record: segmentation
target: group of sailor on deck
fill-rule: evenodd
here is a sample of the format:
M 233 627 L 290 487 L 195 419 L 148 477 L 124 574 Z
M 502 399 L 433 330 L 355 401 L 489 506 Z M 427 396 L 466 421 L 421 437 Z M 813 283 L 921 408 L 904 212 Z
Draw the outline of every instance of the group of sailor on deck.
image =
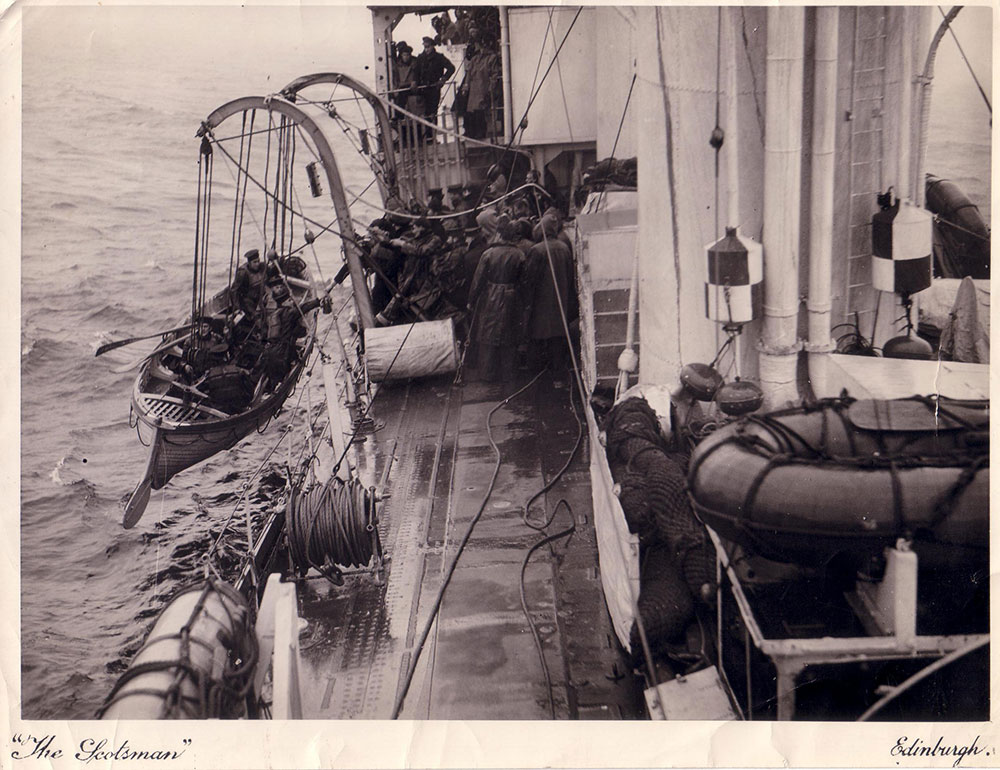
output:
M 447 56 L 435 49 L 437 45 L 444 44 L 458 50 L 465 66 L 461 82 L 456 82 L 455 95 L 449 109 L 462 121 L 463 133 L 470 138 L 481 139 L 495 135 L 503 120 L 499 14 L 496 7 L 457 8 L 454 21 L 447 10 L 431 20 L 434 34 L 422 37 L 422 52 L 414 58 L 412 46 L 401 40 L 392 45 L 392 103 L 397 106 L 432 123 L 437 123 L 443 88 L 456 72 L 456 66 Z M 417 135 L 429 141 L 433 133 L 417 127 Z
M 469 345 L 465 363 L 484 381 L 510 380 L 521 368 L 539 369 L 547 365 L 557 372 L 565 371 L 569 357 L 565 339 L 568 327 L 577 316 L 575 278 L 571 242 L 562 230 L 562 214 L 554 205 L 541 209 L 531 192 L 478 208 L 468 187 L 453 197 L 454 212 L 444 205 L 441 193 L 431 194 L 426 207 L 413 200 L 405 213 L 390 212 L 372 222 L 363 243 L 369 267 L 374 274 L 373 305 L 378 325 L 453 317 Z M 505 185 L 502 174 L 484 194 L 490 196 L 498 181 Z M 531 216 L 532 205 L 540 215 Z

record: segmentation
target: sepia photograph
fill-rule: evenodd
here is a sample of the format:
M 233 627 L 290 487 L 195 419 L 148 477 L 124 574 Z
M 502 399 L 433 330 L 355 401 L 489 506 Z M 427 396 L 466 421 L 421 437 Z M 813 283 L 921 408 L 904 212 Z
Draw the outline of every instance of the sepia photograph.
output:
M 995 766 L 990 657 L 990 315 L 993 5 L 173 5 L 24 3 L 0 17 L 4 135 L 6 252 L 5 339 L 20 352 L 4 384 L 9 404 L 3 524 L 6 535 L 3 766 L 338 767 L 425 766 Z M 778 744 L 804 722 L 834 738 Z M 153 729 L 149 720 L 182 720 L 190 726 Z

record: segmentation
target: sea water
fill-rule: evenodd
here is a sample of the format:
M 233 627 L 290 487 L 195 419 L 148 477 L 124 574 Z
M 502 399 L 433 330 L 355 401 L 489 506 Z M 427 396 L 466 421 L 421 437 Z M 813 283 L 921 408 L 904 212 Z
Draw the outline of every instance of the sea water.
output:
M 156 615 L 177 589 L 202 577 L 206 554 L 248 483 L 249 512 L 258 523 L 282 487 L 286 448 L 267 456 L 284 422 L 295 417 L 294 399 L 283 417 L 264 434 L 177 476 L 164 490 L 153 493 L 143 520 L 133 531 L 121 529 L 121 504 L 143 473 L 147 455 L 129 424 L 129 399 L 134 373 L 111 372 L 154 344 L 130 346 L 95 359 L 100 343 L 173 326 L 190 305 L 199 123 L 217 106 L 237 96 L 273 93 L 300 74 L 337 70 L 372 83 L 370 13 L 363 7 L 210 8 L 120 7 L 38 7 L 24 9 L 21 385 L 21 586 L 22 715 L 26 718 L 90 719 L 140 645 Z M 988 218 L 990 143 L 988 115 L 956 56 L 949 57 L 942 47 L 931 127 L 938 138 L 928 151 L 928 169 L 961 184 Z M 371 177 L 365 163 L 349 146 L 335 148 L 348 187 L 362 188 Z M 223 564 L 231 567 L 244 543 L 242 510 L 223 548 Z M 982 42 L 962 40 L 979 62 L 983 62 Z M 978 71 L 989 93 L 989 67 Z

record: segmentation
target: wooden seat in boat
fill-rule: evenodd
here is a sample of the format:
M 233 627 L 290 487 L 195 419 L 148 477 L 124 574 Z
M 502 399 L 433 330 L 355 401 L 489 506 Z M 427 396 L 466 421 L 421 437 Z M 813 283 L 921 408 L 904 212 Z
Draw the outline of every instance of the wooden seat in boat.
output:
M 138 397 L 139 403 L 151 418 L 158 418 L 165 423 L 176 424 L 195 422 L 216 418 L 229 418 L 228 414 L 204 405 L 190 403 L 178 398 L 165 395 L 146 393 L 140 393 Z

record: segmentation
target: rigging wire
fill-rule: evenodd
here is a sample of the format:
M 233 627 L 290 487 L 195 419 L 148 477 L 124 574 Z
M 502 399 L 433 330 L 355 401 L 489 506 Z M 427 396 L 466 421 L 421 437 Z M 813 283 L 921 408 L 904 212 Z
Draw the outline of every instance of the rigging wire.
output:
M 985 236 L 980 233 L 975 232 L 944 218 L 939 215 L 934 215 L 934 221 L 938 224 L 943 224 L 989 244 L 990 240 L 990 236 Z
M 991 103 L 969 61 L 952 26 L 949 23 L 948 29 L 970 74 L 972 77 L 987 107 L 990 114 L 992 124 L 992 108 Z M 947 17 L 941 6 L 937 6 L 940 14 L 946 19 Z
M 238 181 L 236 181 L 235 187 L 233 221 L 233 230 L 231 240 L 231 245 L 227 285 L 232 286 L 235 263 L 238 258 L 239 251 L 238 244 L 237 223 L 239 218 L 240 190 L 240 186 Z M 242 111 L 242 120 L 241 131 L 245 132 L 247 116 L 247 110 Z M 240 150 L 240 158 L 241 164 L 243 159 L 245 141 L 241 133 Z
M 618 143 L 620 138 L 630 101 L 637 78 L 637 72 L 634 72 L 627 95 L 610 156 L 614 160 Z M 606 187 L 602 187 L 596 203 L 595 210 L 599 211 L 606 191 Z
M 269 175 L 271 151 L 271 138 L 273 133 L 269 130 L 267 137 L 267 145 L 265 155 L 265 170 L 264 181 L 262 189 L 265 193 L 265 210 L 263 216 L 263 245 L 266 250 L 267 244 L 267 224 L 270 200 L 268 196 L 269 194 Z M 268 125 L 270 129 L 274 129 L 273 116 L 272 111 L 268 107 Z
M 658 681 L 654 661 L 649 644 L 644 622 L 639 611 L 638 600 L 633 588 L 629 586 L 629 597 L 649 676 L 658 693 Z M 573 369 L 573 378 L 583 404 L 587 404 L 587 399 L 582 376 L 569 329 L 567 314 L 560 295 L 558 291 L 556 291 L 557 303 L 561 319 Z M 543 227 L 542 234 L 551 275 L 554 282 L 553 286 L 558 286 L 548 238 Z M 540 206 L 536 198 L 535 204 L 540 217 L 541 215 Z M 659 12 L 657 8 L 657 22 L 659 25 Z
M 545 46 L 548 41 L 550 33 L 554 35 L 552 20 L 554 13 L 554 8 L 548 9 L 548 21 L 545 33 L 539 49 L 539 53 L 531 85 L 527 93 L 533 93 L 535 88 L 545 51 Z
M 554 508 L 550 521 L 554 518 L 560 506 L 565 506 L 572 522 L 568 528 L 544 537 L 531 546 L 522 562 L 519 581 L 521 607 L 529 626 L 541 664 L 545 681 L 551 719 L 556 719 L 552 679 L 545 656 L 540 634 L 530 613 L 527 602 L 525 586 L 525 574 L 532 555 L 541 547 L 573 534 L 576 529 L 575 518 L 571 507 L 565 499 L 560 499 Z
M 568 392 L 570 406 L 578 427 L 577 438 L 566 462 L 546 484 L 524 503 L 521 517 L 523 523 L 533 530 L 544 533 L 553 521 L 560 505 L 565 505 L 572 523 L 570 527 L 552 535 L 548 535 L 531 547 L 522 562 L 519 583 L 520 600 L 523 612 L 532 634 L 546 683 L 551 718 L 555 719 L 555 709 L 552 682 L 540 636 L 527 605 L 525 578 L 527 566 L 532 554 L 541 546 L 572 534 L 576 529 L 575 518 L 572 508 L 565 499 L 559 499 L 550 516 L 541 523 L 530 522 L 529 515 L 531 504 L 555 486 L 574 460 L 581 445 L 584 433 L 583 425 L 574 403 L 574 391 L 571 387 Z
M 246 196 L 249 171 L 244 176 L 243 180 L 242 193 L 240 193 L 238 180 L 236 184 L 237 190 L 237 195 L 241 197 L 237 248 L 236 253 L 238 263 L 240 257 L 244 216 L 244 212 L 246 204 Z M 250 125 L 250 132 L 247 144 L 247 169 L 249 170 L 249 159 L 252 157 L 253 133 L 253 128 L 256 118 L 257 109 L 251 110 Z M 251 207 L 251 217 L 256 225 L 257 224 Z M 233 178 L 238 179 L 238 174 Z M 227 165 L 227 169 L 232 171 Z
M 583 10 L 583 6 L 579 6 L 549 64 L 536 88 L 531 94 L 521 119 L 516 125 L 512 122 L 511 137 L 503 148 L 503 154 L 501 161 L 511 152 L 525 152 L 518 149 L 512 149 L 519 131 L 523 133 L 527 126 L 527 117 L 533 104 L 558 58 L 560 53 L 579 17 Z M 486 188 L 480 191 L 476 209 L 483 208 L 482 199 L 485 194 Z M 508 191 L 511 179 L 507 179 Z
M 242 486 L 241 492 L 229 516 L 203 558 L 208 568 L 215 572 L 215 567 L 211 561 L 211 557 L 221 544 L 222 539 L 239 510 L 249 490 L 252 483 L 262 472 L 287 435 L 291 432 L 288 425 L 280 434 L 258 466 Z M 300 391 L 292 413 L 298 411 L 304 396 L 305 388 Z M 251 557 L 248 551 L 244 556 L 239 568 L 241 572 Z M 308 367 L 310 377 L 320 356 L 316 355 L 312 364 Z M 278 501 L 279 507 L 284 501 L 284 497 L 280 497 Z M 327 329 L 327 336 L 331 330 Z
M 630 584 L 629 591 L 629 596 L 649 676 L 658 692 L 658 683 L 655 666 L 643 620 L 638 605 L 638 599 Z M 587 399 L 582 376 L 574 348 L 569 328 L 567 314 L 558 290 L 556 293 L 557 303 L 572 364 L 575 384 L 578 389 L 582 404 L 587 404 Z M 548 238 L 543 227 L 542 229 L 543 241 L 554 286 L 558 286 Z M 535 205 L 541 217 L 540 206 L 536 198 Z
M 572 122 L 570 117 L 561 69 L 561 63 L 557 62 L 556 69 L 565 117 L 567 122 L 567 129 L 570 143 L 575 143 L 572 127 Z M 552 24 L 553 11 L 550 11 L 549 24 Z M 554 38 L 554 29 L 553 31 L 553 40 Z
M 506 193 L 488 202 L 479 204 L 473 209 L 441 215 L 420 215 L 398 210 L 392 210 L 381 207 L 359 198 L 357 201 L 368 207 L 399 218 L 414 220 L 420 219 L 439 220 L 454 218 L 473 213 L 489 206 L 494 205 L 527 189 L 534 189 L 551 199 L 551 195 L 543 188 L 533 183 L 528 183 Z M 299 214 L 304 221 L 318 228 L 323 232 L 330 232 L 343 240 L 351 242 L 360 247 L 363 246 L 356 237 L 352 238 L 334 229 L 332 225 L 325 225 L 307 216 L 301 212 L 294 212 Z M 266 195 L 271 196 L 270 192 L 261 185 L 260 181 L 248 173 L 247 178 L 264 191 Z M 223 147 L 218 147 L 230 161 L 239 167 L 238 161 Z
M 519 130 L 523 132 L 527 126 L 526 121 L 527 116 L 545 81 L 553 66 L 558 59 L 559 55 L 579 17 L 583 10 L 583 6 L 579 6 L 576 12 L 568 27 L 566 32 L 535 91 L 533 93 L 528 102 L 522 117 L 513 131 L 511 139 L 507 144 L 505 151 L 509 151 Z

